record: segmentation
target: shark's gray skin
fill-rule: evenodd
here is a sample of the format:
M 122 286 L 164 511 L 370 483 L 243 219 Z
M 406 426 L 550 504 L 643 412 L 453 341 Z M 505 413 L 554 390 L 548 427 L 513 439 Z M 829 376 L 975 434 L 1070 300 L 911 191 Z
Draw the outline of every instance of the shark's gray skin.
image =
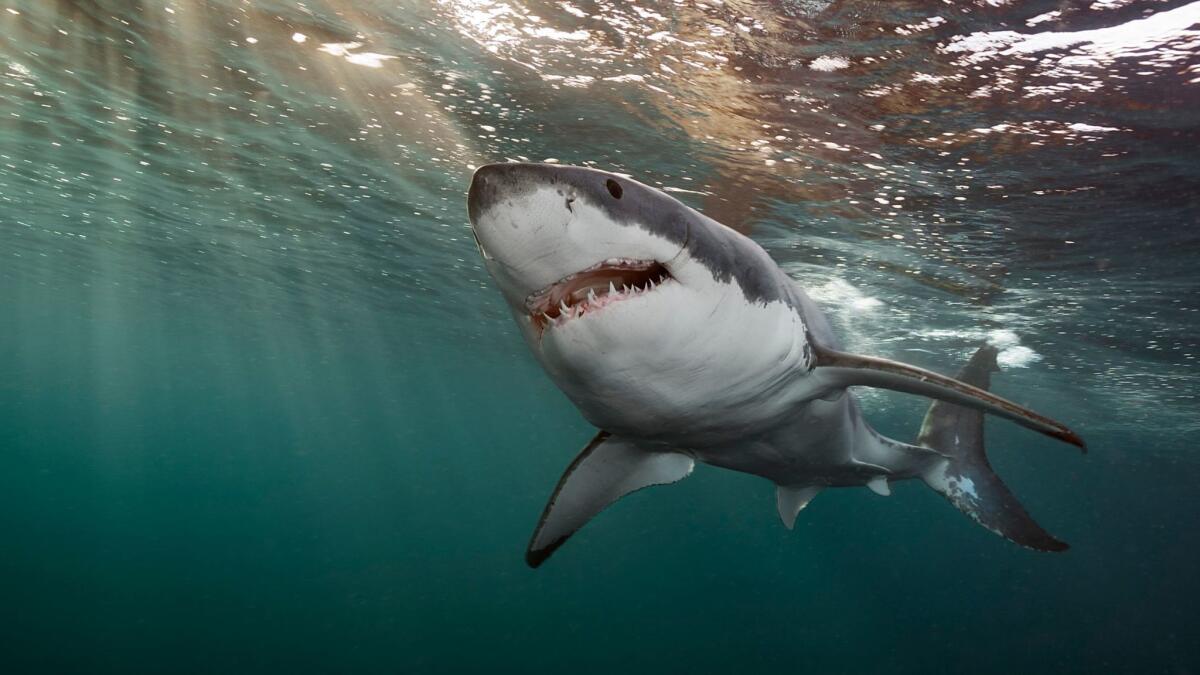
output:
M 1017 543 L 1043 551 L 1067 548 L 1036 525 L 992 472 L 982 452 L 982 410 L 1083 448 L 1083 441 L 1067 427 L 986 391 L 996 352 L 983 348 L 958 380 L 889 360 L 844 353 L 822 312 L 755 242 L 658 190 L 619 175 L 582 167 L 509 163 L 483 166 L 475 172 L 468 196 L 469 215 L 479 249 L 537 361 L 591 423 L 602 429 L 564 473 L 541 517 L 525 557 L 530 566 L 538 566 L 589 519 L 625 494 L 647 486 L 675 482 L 691 474 L 695 461 L 761 476 L 776 484 L 779 516 L 790 529 L 799 511 L 824 488 L 864 486 L 886 496 L 891 482 L 919 477 L 983 526 Z M 935 398 L 917 446 L 880 436 L 864 420 L 850 385 L 882 387 Z

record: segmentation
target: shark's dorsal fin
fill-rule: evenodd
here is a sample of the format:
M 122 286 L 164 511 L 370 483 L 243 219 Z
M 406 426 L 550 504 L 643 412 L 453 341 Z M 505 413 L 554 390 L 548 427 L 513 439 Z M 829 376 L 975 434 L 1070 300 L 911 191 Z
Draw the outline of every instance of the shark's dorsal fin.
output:
M 694 461 L 690 456 L 677 452 L 648 450 L 601 430 L 581 452 L 563 474 L 543 512 L 526 552 L 526 562 L 535 569 L 543 562 L 575 532 L 606 507 L 631 492 L 654 485 L 673 483 L 686 477 L 692 472 Z
M 798 513 L 805 508 L 812 499 L 823 489 L 817 486 L 794 488 L 782 486 L 777 486 L 777 507 L 779 516 L 785 527 L 789 530 L 793 529 Z
M 813 342 L 812 347 L 815 360 L 815 369 L 827 382 L 830 388 L 854 386 L 869 386 L 916 394 L 984 411 L 1013 421 L 1021 425 L 1086 450 L 1083 440 L 1066 426 L 1031 410 L 979 388 L 944 375 L 906 364 L 886 359 L 846 353 L 823 347 Z

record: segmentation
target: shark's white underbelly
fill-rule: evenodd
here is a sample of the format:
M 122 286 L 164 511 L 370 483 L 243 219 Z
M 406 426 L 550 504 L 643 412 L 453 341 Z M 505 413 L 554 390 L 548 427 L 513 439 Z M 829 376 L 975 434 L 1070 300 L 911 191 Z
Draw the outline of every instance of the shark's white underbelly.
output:
M 804 325 L 798 313 L 782 302 L 747 304 L 736 285 L 721 284 L 720 320 L 707 320 L 708 309 L 691 318 L 687 313 L 701 310 L 705 305 L 692 301 L 692 292 L 673 282 L 640 300 L 622 302 L 563 326 L 543 337 L 543 365 L 591 423 L 616 435 L 650 441 L 710 444 L 740 440 L 752 431 L 777 427 L 790 417 L 797 392 L 796 382 L 807 368 Z M 662 317 L 651 322 L 631 318 L 645 308 L 639 302 L 663 307 Z M 552 356 L 568 350 L 575 357 L 558 359 Z M 703 333 L 687 327 L 705 325 Z

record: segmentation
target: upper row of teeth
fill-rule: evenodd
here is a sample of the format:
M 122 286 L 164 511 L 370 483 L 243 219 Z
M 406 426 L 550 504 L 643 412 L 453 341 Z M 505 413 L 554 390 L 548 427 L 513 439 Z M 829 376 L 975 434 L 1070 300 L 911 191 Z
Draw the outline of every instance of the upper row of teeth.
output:
M 657 287 L 655 281 L 650 279 L 646 287 L 623 285 L 621 292 L 623 294 L 628 294 L 632 292 L 642 292 L 652 290 Z M 573 308 L 566 305 L 565 300 L 560 300 L 560 318 L 571 313 Z M 588 302 L 594 302 L 598 299 L 594 289 L 589 289 L 588 296 Z M 618 293 L 614 283 L 610 280 L 608 294 L 610 296 Z M 554 320 L 547 314 L 542 315 L 548 320 Z

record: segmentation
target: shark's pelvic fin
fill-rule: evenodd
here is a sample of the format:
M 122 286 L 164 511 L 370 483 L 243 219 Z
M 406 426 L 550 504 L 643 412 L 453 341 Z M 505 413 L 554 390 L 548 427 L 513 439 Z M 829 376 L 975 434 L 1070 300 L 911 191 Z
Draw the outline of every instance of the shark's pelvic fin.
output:
M 526 551 L 526 562 L 535 569 L 543 562 L 575 532 L 606 507 L 625 495 L 645 487 L 676 482 L 688 476 L 693 471 L 694 459 L 682 453 L 646 450 L 601 430 L 581 452 L 563 474 L 543 512 Z
M 785 527 L 789 530 L 793 529 L 798 513 L 805 508 L 812 499 L 823 489 L 817 486 L 796 488 L 777 486 L 777 507 L 779 516 Z
M 935 450 L 941 454 L 922 475 L 925 482 L 974 520 L 986 528 L 1022 546 L 1043 551 L 1064 551 L 1069 545 L 1054 538 L 1035 522 L 991 468 L 984 451 L 984 416 L 980 411 L 941 401 L 934 401 L 924 420 L 917 443 Z M 985 390 L 989 385 L 990 373 L 997 370 L 996 349 L 986 345 L 979 349 L 958 376 L 960 380 Z
M 1086 450 L 1083 440 L 1072 430 L 1060 423 L 968 383 L 913 366 L 886 359 L 852 354 L 829 349 L 813 343 L 816 370 L 828 381 L 830 387 L 869 386 L 916 394 L 984 411 L 1013 421 L 1021 425 Z
M 879 476 L 874 478 L 873 478 L 867 482 L 867 487 L 880 496 L 890 496 L 891 492 L 887 478 L 883 476 Z

